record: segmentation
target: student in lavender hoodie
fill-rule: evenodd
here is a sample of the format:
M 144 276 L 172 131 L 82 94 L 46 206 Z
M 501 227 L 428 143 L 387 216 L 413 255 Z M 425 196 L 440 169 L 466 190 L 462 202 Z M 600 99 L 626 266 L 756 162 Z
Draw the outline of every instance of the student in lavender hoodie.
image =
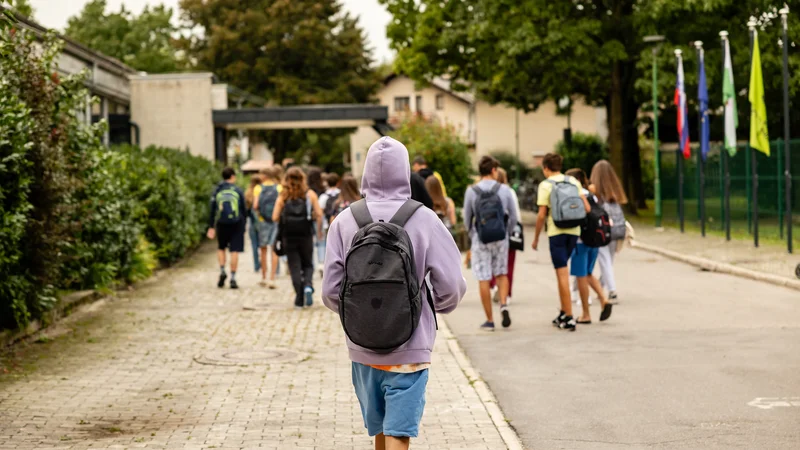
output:
M 425 402 L 425 392 L 436 331 L 435 312 L 446 314 L 454 310 L 466 292 L 466 283 L 461 274 L 460 254 L 450 234 L 434 212 L 411 199 L 410 173 L 408 151 L 402 143 L 384 136 L 371 146 L 367 155 L 361 189 L 365 196 L 365 203 L 356 202 L 338 216 L 329 229 L 322 294 L 325 305 L 342 316 L 352 367 L 352 379 L 369 435 L 375 436 L 375 449 L 408 449 L 410 438 L 417 437 Z M 397 311 L 396 299 L 413 296 L 421 307 L 416 328 L 410 329 L 408 339 L 389 351 L 374 350 L 357 344 L 378 340 L 381 334 L 407 336 L 401 333 L 384 333 L 386 328 L 410 327 L 400 313 L 384 314 L 383 311 Z M 404 232 L 414 251 L 394 253 L 376 245 L 373 254 L 364 258 L 347 258 L 362 250 L 363 234 L 372 230 L 390 228 Z M 398 273 L 398 267 L 391 268 L 397 260 L 414 267 L 416 273 L 405 274 L 410 283 L 378 279 L 366 276 L 367 281 L 353 282 L 353 278 L 365 271 Z M 359 289 L 364 289 L 365 282 L 378 291 L 358 296 Z M 399 253 L 408 256 L 407 261 L 397 257 Z M 382 234 L 393 240 L 397 235 Z M 370 323 L 352 323 L 356 319 Z M 426 276 L 432 290 L 427 289 Z

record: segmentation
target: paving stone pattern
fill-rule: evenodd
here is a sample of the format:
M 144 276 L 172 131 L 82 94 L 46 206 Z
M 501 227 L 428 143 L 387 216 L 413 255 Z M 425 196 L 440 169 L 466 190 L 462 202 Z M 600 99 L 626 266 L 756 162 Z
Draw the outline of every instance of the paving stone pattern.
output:
M 296 449 L 369 449 L 372 445 L 363 424 L 351 382 L 351 371 L 338 318 L 317 301 L 311 309 L 294 311 L 288 276 L 282 275 L 276 292 L 257 286 L 250 254 L 242 255 L 239 291 L 216 289 L 215 251 L 208 245 L 185 264 L 162 273 L 156 279 L 112 299 L 99 302 L 47 331 L 51 337 L 15 348 L 18 369 L 0 377 L 0 449 L 158 448 L 162 449 L 239 448 Z M 412 441 L 413 449 L 502 449 L 507 448 L 479 398 L 442 337 L 436 345 L 420 439 Z M 290 362 L 268 362 L 260 359 L 277 356 L 286 361 L 288 350 Z M 231 356 L 235 357 L 230 365 L 215 365 Z

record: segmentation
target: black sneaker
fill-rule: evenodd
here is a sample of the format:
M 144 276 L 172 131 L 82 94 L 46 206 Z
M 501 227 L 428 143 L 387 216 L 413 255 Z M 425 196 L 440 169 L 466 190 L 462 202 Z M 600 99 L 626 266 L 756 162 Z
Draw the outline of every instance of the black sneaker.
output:
M 561 320 L 558 326 L 560 329 L 568 331 L 573 331 L 573 333 L 576 329 L 576 320 L 571 316 L 565 316 L 564 315 L 563 320 Z
M 503 306 L 502 308 L 501 306 L 502 321 L 502 325 L 504 328 L 508 328 L 511 324 L 510 314 L 509 313 L 508 308 L 507 306 Z
M 554 326 L 558 327 L 564 317 L 566 317 L 565 313 L 564 311 L 560 311 L 559 315 L 552 321 L 553 326 Z
M 230 289 L 238 289 L 238 285 L 235 279 L 232 279 L 230 282 Z
M 224 287 L 225 282 L 227 278 L 227 274 L 223 273 L 221 273 L 219 277 L 218 284 L 217 283 L 218 288 L 220 288 Z

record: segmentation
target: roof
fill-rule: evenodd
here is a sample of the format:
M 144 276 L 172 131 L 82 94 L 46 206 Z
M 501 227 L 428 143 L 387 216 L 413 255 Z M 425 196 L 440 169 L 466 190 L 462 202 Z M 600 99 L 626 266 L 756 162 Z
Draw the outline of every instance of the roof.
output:
M 119 75 L 138 73 L 135 69 L 110 56 L 105 55 L 90 48 L 60 33 L 56 33 L 57 37 L 65 42 L 64 52 L 83 60 L 96 63 L 102 68 Z M 40 36 L 52 31 L 47 28 L 20 14 L 14 13 L 15 18 L 21 25 L 37 34 Z M 5 9 L 0 5 L 0 11 Z
M 429 85 L 434 88 L 446 93 L 470 105 L 474 104 L 476 100 L 474 94 L 467 92 L 455 91 L 452 87 L 452 81 L 441 77 L 434 77 L 429 84 Z M 405 77 L 405 75 L 394 73 L 392 73 L 384 79 L 384 84 L 387 84 L 399 76 Z
M 250 173 L 259 172 L 260 170 L 272 167 L 273 162 L 268 160 L 259 160 L 251 159 L 246 162 L 241 166 L 241 170 L 246 173 Z

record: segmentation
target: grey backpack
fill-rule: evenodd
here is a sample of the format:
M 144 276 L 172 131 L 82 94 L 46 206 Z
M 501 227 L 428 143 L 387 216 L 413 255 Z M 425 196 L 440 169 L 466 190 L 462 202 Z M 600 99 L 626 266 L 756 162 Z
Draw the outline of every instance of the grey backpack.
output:
M 581 190 L 574 184 L 570 181 L 573 177 L 565 176 L 563 181 L 546 180 L 554 185 L 550 195 L 550 207 L 553 220 L 557 228 L 572 228 L 582 225 L 587 215 L 583 201 L 581 198 Z
M 625 239 L 627 231 L 626 226 L 626 222 L 623 210 L 619 203 L 614 203 L 604 202 L 601 206 L 607 213 L 611 221 L 611 240 L 620 240 Z
M 359 228 L 352 241 L 352 245 L 345 258 L 344 267 L 344 277 L 340 292 L 339 312 L 344 331 L 350 340 L 357 345 L 379 353 L 389 353 L 401 346 L 411 338 L 419 323 L 423 306 L 421 284 L 427 288 L 427 284 L 417 278 L 413 247 L 410 239 L 403 227 L 422 204 L 413 200 L 406 201 L 389 222 L 374 222 L 367 207 L 366 201 L 362 199 L 352 204 L 350 208 Z M 428 301 L 435 316 L 430 292 L 426 292 Z

